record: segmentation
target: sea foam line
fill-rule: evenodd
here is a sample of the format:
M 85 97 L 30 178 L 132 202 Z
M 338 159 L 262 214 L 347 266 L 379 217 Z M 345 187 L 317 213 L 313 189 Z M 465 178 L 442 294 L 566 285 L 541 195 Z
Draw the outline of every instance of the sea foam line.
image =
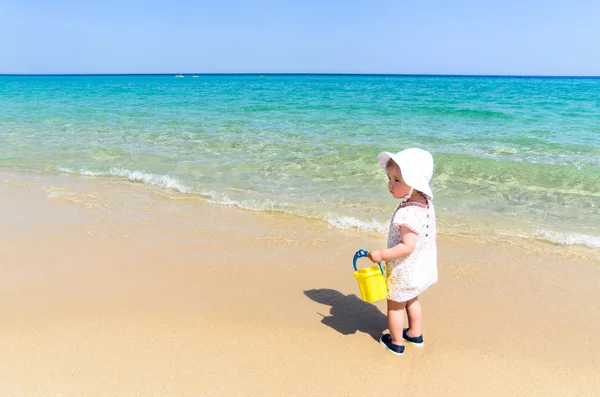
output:
M 319 219 L 338 229 L 354 229 L 369 232 L 387 233 L 387 224 L 374 219 L 367 221 L 358 218 L 332 213 L 319 214 L 315 216 L 304 213 L 288 203 L 279 203 L 269 199 L 261 200 L 236 200 L 215 191 L 196 192 L 209 198 L 208 202 L 220 205 L 237 207 L 241 209 L 255 211 L 268 211 L 283 212 L 305 217 Z M 169 176 L 130 170 L 114 167 L 106 171 L 93 171 L 84 166 L 75 170 L 68 167 L 56 167 L 59 171 L 67 173 L 88 176 L 114 176 L 125 177 L 132 182 L 140 182 L 185 193 L 194 192 L 191 188 L 179 182 L 176 178 Z M 522 237 L 543 239 L 559 245 L 581 245 L 600 249 L 600 237 L 578 233 L 563 233 L 539 230 L 530 235 Z
M 254 211 L 271 211 L 288 212 L 293 213 L 290 205 L 284 202 L 282 204 L 266 198 L 264 201 L 249 199 L 251 200 L 235 200 L 224 194 L 213 191 L 207 191 L 200 194 L 210 197 L 208 203 L 240 208 L 242 209 Z
M 107 171 L 91 171 L 86 166 L 75 170 L 67 167 L 56 167 L 59 171 L 72 174 L 76 174 L 86 176 L 114 176 L 125 177 L 129 180 L 135 182 L 140 182 L 181 192 L 182 193 L 188 193 L 192 191 L 191 188 L 181 183 L 175 178 L 168 175 L 162 175 L 150 173 L 146 173 L 139 171 L 133 171 L 121 168 L 115 167 L 112 168 Z
M 387 225 L 381 222 L 374 219 L 370 221 L 364 221 L 354 217 L 348 216 L 341 216 L 337 214 L 331 213 L 327 213 L 325 219 L 328 224 L 339 229 L 348 229 L 355 228 L 360 231 L 366 231 L 383 233 L 387 232 Z
M 236 207 L 246 210 L 257 211 L 271 211 L 289 213 L 298 216 L 321 220 L 338 229 L 355 229 L 362 231 L 385 233 L 387 232 L 387 225 L 374 219 L 370 221 L 365 221 L 354 217 L 341 215 L 329 212 L 323 215 L 312 216 L 286 203 L 279 203 L 269 199 L 261 201 L 257 200 L 242 200 L 240 201 L 232 199 L 226 195 L 212 191 L 203 193 L 212 198 L 207 202 L 220 205 Z
M 587 235 L 579 233 L 564 233 L 540 230 L 537 230 L 533 235 L 534 238 L 542 238 L 554 243 L 561 245 L 583 245 L 594 248 L 600 248 L 600 237 L 598 236 Z

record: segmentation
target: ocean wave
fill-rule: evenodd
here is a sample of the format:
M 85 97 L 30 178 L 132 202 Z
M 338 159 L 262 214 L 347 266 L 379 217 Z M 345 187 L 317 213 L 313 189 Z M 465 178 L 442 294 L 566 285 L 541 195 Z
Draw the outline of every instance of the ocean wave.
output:
M 229 206 L 252 211 L 268 211 L 281 212 L 307 218 L 316 219 L 323 221 L 338 229 L 356 229 L 360 231 L 376 232 L 383 233 L 387 232 L 387 225 L 374 219 L 370 221 L 365 221 L 354 217 L 337 214 L 329 212 L 322 214 L 313 215 L 296 207 L 291 204 L 284 202 L 279 202 L 269 199 L 259 200 L 253 199 L 239 200 L 233 199 L 224 194 L 213 191 L 208 191 L 201 194 L 210 197 L 207 203 Z
M 117 167 L 102 171 L 92 170 L 87 167 L 72 168 L 66 167 L 56 167 L 59 171 L 70 174 L 89 176 L 114 176 L 121 177 L 133 182 L 138 182 L 176 191 L 182 193 L 192 193 L 204 197 L 208 203 L 239 208 L 245 210 L 260 212 L 278 212 L 323 221 L 338 229 L 354 229 L 365 232 L 387 233 L 387 222 L 383 222 L 376 219 L 366 220 L 351 216 L 332 212 L 328 212 L 314 208 L 307 208 L 283 201 L 278 201 L 268 198 L 233 198 L 223 193 L 212 190 L 202 191 L 192 189 L 171 176 L 129 170 Z M 589 235 L 578 233 L 557 232 L 545 230 L 538 230 L 529 234 L 521 234 L 505 233 L 516 237 L 545 240 L 554 244 L 569 246 L 578 245 L 593 248 L 600 248 L 600 236 Z
M 73 169 L 68 167 L 59 167 L 56 168 L 62 172 L 86 176 L 113 176 L 124 177 L 133 182 L 139 182 L 173 190 L 183 193 L 190 193 L 192 189 L 178 181 L 177 179 L 168 175 L 162 175 L 137 171 L 133 171 L 121 168 L 114 167 L 106 171 L 95 171 L 91 170 L 86 167 L 81 167 L 77 169 Z
M 340 229 L 356 229 L 360 231 L 375 232 L 383 233 L 387 232 L 387 225 L 374 219 L 370 221 L 366 221 L 353 217 L 336 214 L 329 212 L 323 215 L 312 215 L 301 210 L 287 203 L 279 203 L 270 199 L 260 200 L 236 200 L 232 199 L 226 195 L 212 191 L 203 193 L 211 197 L 207 202 L 220 205 L 236 207 L 246 210 L 255 211 L 269 211 L 289 213 L 297 216 L 320 220 L 325 222 L 334 227 Z
M 564 233 L 540 230 L 534 232 L 532 237 L 537 238 L 541 238 L 549 241 L 556 244 L 572 246 L 573 245 L 581 245 L 593 248 L 600 248 L 600 236 L 596 236 L 588 235 L 577 233 Z
M 370 221 L 364 221 L 354 217 L 348 216 L 341 216 L 337 214 L 327 213 L 325 219 L 326 222 L 332 226 L 341 229 L 348 229 L 355 228 L 360 231 L 367 231 L 383 233 L 387 232 L 387 226 L 383 223 L 374 219 Z
M 258 200 L 254 199 L 238 200 L 233 199 L 224 194 L 213 191 L 201 192 L 201 195 L 210 197 L 207 202 L 209 203 L 233 207 L 237 207 L 242 209 L 254 211 L 269 211 L 290 212 L 290 206 L 286 203 L 279 203 L 270 199 Z
M 280 202 L 269 199 L 234 199 L 223 193 L 212 190 L 202 191 L 196 191 L 181 183 L 175 178 L 168 175 L 161 175 L 130 170 L 114 167 L 106 171 L 91 170 L 87 167 L 72 168 L 58 166 L 58 170 L 65 173 L 86 176 L 112 176 L 123 177 L 133 182 L 139 182 L 184 193 L 194 193 L 206 198 L 208 203 L 238 208 L 251 211 L 262 212 L 281 212 L 307 218 L 318 219 L 327 223 L 339 229 L 350 229 L 354 228 L 360 231 L 367 231 L 384 233 L 388 230 L 385 224 L 374 219 L 370 221 L 365 221 L 354 217 L 331 213 L 314 214 L 286 202 Z

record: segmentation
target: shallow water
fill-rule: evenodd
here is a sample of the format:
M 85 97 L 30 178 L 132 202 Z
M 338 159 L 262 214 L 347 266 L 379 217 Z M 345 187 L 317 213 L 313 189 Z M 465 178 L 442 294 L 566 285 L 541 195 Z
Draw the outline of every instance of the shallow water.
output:
M 339 228 L 353 227 L 384 232 L 395 203 L 386 190 L 386 176 L 376 163 L 378 152 L 416 146 L 432 151 L 436 164 L 433 185 L 441 233 L 492 236 L 508 235 L 550 240 L 555 243 L 600 246 L 600 78 L 519 78 L 418 76 L 252 75 L 200 76 L 177 79 L 172 76 L 0 76 L 0 169 L 91 175 L 101 178 L 125 179 L 206 197 L 217 204 L 234 205 L 253 210 L 275 210 L 321 219 Z

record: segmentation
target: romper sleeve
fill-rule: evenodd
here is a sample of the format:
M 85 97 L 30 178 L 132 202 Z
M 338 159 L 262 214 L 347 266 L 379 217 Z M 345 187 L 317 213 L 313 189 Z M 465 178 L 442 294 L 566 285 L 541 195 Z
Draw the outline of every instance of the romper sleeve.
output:
M 410 206 L 408 207 L 400 208 L 396 213 L 392 221 L 392 224 L 399 226 L 403 225 L 409 228 L 418 235 L 422 231 L 423 220 L 421 214 L 418 212 L 419 208 Z

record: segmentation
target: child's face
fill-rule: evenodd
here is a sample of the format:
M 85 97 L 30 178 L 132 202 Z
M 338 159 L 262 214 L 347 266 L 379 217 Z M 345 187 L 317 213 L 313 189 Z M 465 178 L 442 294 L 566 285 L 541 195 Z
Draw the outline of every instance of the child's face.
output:
M 401 171 L 399 167 L 395 164 L 386 168 L 386 172 L 388 177 L 388 188 L 393 197 L 399 199 L 405 197 L 410 191 L 410 186 L 405 183 L 402 177 Z

